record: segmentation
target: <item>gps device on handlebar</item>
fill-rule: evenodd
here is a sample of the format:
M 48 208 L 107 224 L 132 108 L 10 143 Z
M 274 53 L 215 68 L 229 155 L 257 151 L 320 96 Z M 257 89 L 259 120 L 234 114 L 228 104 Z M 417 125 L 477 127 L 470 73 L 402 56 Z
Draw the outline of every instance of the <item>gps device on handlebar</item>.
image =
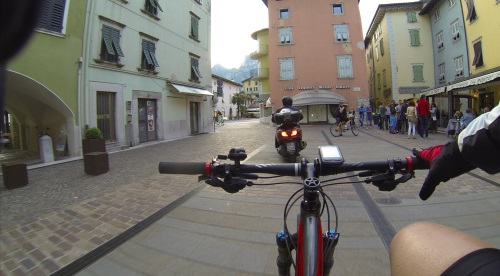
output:
M 329 145 L 331 146 L 322 146 L 318 147 L 319 151 L 320 161 L 320 165 L 330 167 L 342 165 L 344 163 L 344 159 L 342 155 L 338 146 L 334 145 Z

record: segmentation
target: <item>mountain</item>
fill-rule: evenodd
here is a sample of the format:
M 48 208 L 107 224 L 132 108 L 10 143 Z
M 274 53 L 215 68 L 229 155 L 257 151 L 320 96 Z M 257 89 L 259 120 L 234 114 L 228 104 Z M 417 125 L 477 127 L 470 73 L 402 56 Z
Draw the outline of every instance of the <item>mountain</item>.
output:
M 258 65 L 258 61 L 250 59 L 250 57 L 246 55 L 244 62 L 237 68 L 228 69 L 219 64 L 214 65 L 211 70 L 212 74 L 214 74 L 227 79 L 232 80 L 236 82 L 241 83 L 246 79 L 250 77 L 250 70 L 256 69 Z

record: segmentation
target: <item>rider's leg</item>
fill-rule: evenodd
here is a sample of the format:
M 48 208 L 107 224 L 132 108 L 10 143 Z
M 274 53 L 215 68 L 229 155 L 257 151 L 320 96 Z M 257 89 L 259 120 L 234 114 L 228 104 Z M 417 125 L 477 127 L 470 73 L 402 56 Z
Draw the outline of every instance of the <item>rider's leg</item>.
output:
M 461 258 L 466 255 L 477 250 L 487 248 L 493 248 L 493 246 L 481 240 L 453 228 L 429 222 L 419 222 L 407 226 L 398 232 L 391 242 L 390 249 L 390 258 L 392 275 L 439 275 Z

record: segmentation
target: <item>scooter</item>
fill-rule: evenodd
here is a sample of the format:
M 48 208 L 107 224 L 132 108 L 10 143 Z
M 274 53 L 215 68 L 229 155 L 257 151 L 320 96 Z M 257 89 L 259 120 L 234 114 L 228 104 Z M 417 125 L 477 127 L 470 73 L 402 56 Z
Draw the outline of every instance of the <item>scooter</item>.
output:
M 275 122 L 278 124 L 275 140 L 275 145 L 277 152 L 289 162 L 294 163 L 296 162 L 296 157 L 300 155 L 300 151 L 304 149 L 308 144 L 302 140 L 302 131 L 298 123 L 300 120 L 300 111 L 297 111 L 289 109 L 284 109 L 279 113 L 273 114 Z

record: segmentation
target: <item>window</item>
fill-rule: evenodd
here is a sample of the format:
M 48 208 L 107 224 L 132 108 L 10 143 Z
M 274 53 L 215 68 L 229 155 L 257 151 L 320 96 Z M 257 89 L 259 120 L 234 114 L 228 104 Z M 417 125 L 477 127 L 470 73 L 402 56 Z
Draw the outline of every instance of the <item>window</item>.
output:
M 217 96 L 219 97 L 223 97 L 223 83 L 222 79 L 217 79 Z
M 101 60 L 113 62 L 119 62 L 119 56 L 124 57 L 124 55 L 120 46 L 120 30 L 117 29 L 104 24 L 102 26 L 102 32 L 101 51 L 100 56 Z
M 384 47 L 383 44 L 384 46 L 383 42 L 383 38 L 381 38 L 380 41 L 380 54 L 383 55 L 384 55 Z
M 473 42 L 474 56 L 474 58 L 472 64 L 474 66 L 476 66 L 476 68 L 480 67 L 484 65 L 483 61 L 482 50 L 482 42 L 483 41 L 479 40 L 475 42 Z
M 409 30 L 410 38 L 410 45 L 413 46 L 419 46 L 420 44 L 419 30 L 415 29 L 411 29 Z
M 468 21 L 472 23 L 472 22 L 477 19 L 477 14 L 475 9 L 474 2 L 473 0 L 465 0 L 467 8 L 467 16 L 465 20 L 470 20 Z
M 436 35 L 437 48 L 438 50 L 442 50 L 444 48 L 443 33 L 442 31 L 440 32 Z
M 440 82 L 445 82 L 445 64 L 440 64 L 439 66 L 438 64 L 439 82 L 442 83 Z
M 64 20 L 66 1 L 64 0 L 46 0 L 42 6 L 41 10 L 40 17 L 37 27 L 43 29 L 55 32 L 62 33 Z
M 455 0 L 448 0 L 449 7 L 453 7 L 455 4 Z
M 146 11 L 152 14 L 157 15 L 158 15 L 158 10 L 163 11 L 157 0 L 145 0 L 145 11 Z
M 349 40 L 348 24 L 336 24 L 335 26 L 334 24 L 335 40 L 337 42 L 348 42 Z
M 412 23 L 417 22 L 417 18 L 416 13 L 415 11 L 411 11 L 406 13 L 407 17 L 407 22 Z
M 190 60 L 191 64 L 191 75 L 190 80 L 197 82 L 199 82 L 202 77 L 202 76 L 199 70 L 199 58 L 194 56 L 191 56 Z
M 155 67 L 159 67 L 159 65 L 155 55 L 155 43 L 151 41 L 144 39 L 142 41 L 142 53 L 141 64 L 141 68 L 148 70 L 154 71 Z
M 383 86 L 386 87 L 387 86 L 386 77 L 387 77 L 386 74 L 386 69 L 383 69 L 383 73 L 382 71 L 383 74 L 382 79 L 383 77 Z
M 294 59 L 292 58 L 281 58 L 283 59 L 279 59 L 280 69 L 280 80 L 293 80 L 294 78 Z
M 289 18 L 289 10 L 287 9 L 280 9 L 279 12 L 279 17 L 280 19 L 284 19 Z
M 377 77 L 378 89 L 382 88 L 381 87 L 381 79 L 380 74 L 381 73 L 377 74 Z
M 458 78 L 463 76 L 463 58 L 462 56 L 454 59 L 455 67 L 455 77 Z
M 435 21 L 438 21 L 440 18 L 440 13 L 439 9 L 436 9 L 434 13 L 434 17 Z
M 203 4 L 203 0 L 194 0 L 199 4 Z
M 456 21 L 452 23 L 451 28 L 452 36 L 452 40 L 453 42 L 457 41 L 460 37 L 459 28 L 459 24 L 457 19 Z
M 292 42 L 292 28 L 290 27 L 280 27 L 282 28 L 278 28 L 279 40 L 279 44 L 291 44 Z
M 337 61 L 338 77 L 341 78 L 351 78 L 353 77 L 352 60 L 352 56 L 350 55 L 340 55 L 342 56 L 337 56 Z
M 376 60 L 378 61 L 379 60 L 380 50 L 379 52 L 379 48 L 378 44 L 375 48 Z
M 344 12 L 343 8 L 343 4 L 332 4 L 332 13 L 335 14 L 343 14 Z
M 414 64 L 412 65 L 413 75 L 413 81 L 416 82 L 422 82 L 424 81 L 423 74 L 423 65 L 421 64 Z
M 191 24 L 190 33 L 190 37 L 198 41 L 199 41 L 199 17 L 192 13 L 191 14 Z

